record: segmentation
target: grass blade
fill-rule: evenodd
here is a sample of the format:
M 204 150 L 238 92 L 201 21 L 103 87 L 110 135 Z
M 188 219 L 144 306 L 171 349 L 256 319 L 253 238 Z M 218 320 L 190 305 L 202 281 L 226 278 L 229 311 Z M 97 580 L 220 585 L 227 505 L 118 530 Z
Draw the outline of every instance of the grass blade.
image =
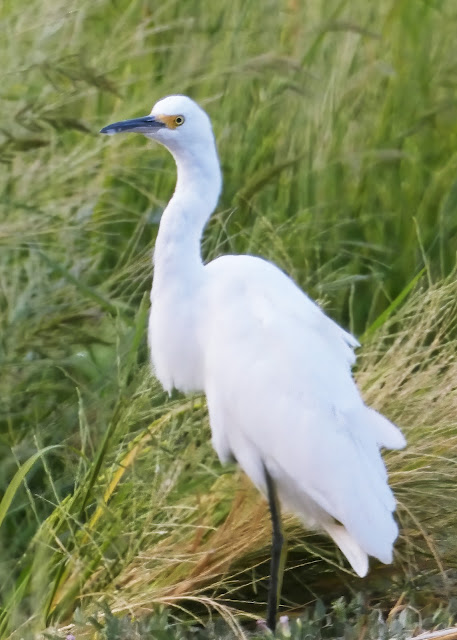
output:
M 407 296 L 414 288 L 426 270 L 424 266 L 416 275 L 403 289 L 387 308 L 383 311 L 363 334 L 359 339 L 361 343 L 369 336 L 371 335 L 383 325 L 399 306 L 400 306 Z
M 8 486 L 0 503 L 0 528 L 1 526 L 13 499 L 21 485 L 25 477 L 37 460 L 43 456 L 47 452 L 62 445 L 53 445 L 44 448 L 33 455 L 20 466 Z

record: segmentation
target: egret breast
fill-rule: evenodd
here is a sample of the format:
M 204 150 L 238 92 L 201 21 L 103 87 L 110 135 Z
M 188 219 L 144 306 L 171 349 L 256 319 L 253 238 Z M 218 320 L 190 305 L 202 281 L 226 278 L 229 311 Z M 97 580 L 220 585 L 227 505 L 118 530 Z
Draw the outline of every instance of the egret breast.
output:
M 157 291 L 153 288 L 151 295 L 151 309 L 149 318 L 148 339 L 152 364 L 156 376 L 166 391 L 170 392 L 174 388 L 184 392 L 203 390 L 203 365 L 202 350 L 198 334 L 198 297 L 195 293 L 191 296 L 180 288 L 170 286 L 170 289 Z

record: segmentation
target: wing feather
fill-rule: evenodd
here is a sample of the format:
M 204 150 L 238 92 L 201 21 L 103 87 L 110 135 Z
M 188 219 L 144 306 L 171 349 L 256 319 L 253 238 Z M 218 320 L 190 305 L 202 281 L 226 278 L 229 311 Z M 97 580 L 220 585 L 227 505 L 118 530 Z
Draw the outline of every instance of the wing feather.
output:
M 395 500 L 387 482 L 387 474 L 378 446 L 402 447 L 405 442 L 397 427 L 375 411 L 365 406 L 351 375 L 356 339 L 337 325 L 284 274 L 268 262 L 247 256 L 226 256 L 207 265 L 215 286 L 208 289 L 205 318 L 201 340 L 205 342 L 205 390 L 207 395 L 214 443 L 224 443 L 226 454 L 231 453 L 259 488 L 265 492 L 262 464 L 266 464 L 276 482 L 282 503 L 312 526 L 327 530 L 336 542 L 345 540 L 346 555 L 351 554 L 355 570 L 362 573 L 365 567 L 363 557 L 357 548 L 386 562 L 391 562 L 393 543 L 399 531 L 391 513 L 395 508 Z M 342 525 L 346 534 L 334 528 Z

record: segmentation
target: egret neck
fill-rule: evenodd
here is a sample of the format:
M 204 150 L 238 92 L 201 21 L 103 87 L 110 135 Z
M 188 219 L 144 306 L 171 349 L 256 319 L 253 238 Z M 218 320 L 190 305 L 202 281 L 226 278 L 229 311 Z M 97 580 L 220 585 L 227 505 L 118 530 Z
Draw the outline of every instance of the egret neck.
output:
M 200 277 L 203 266 L 201 258 L 201 238 L 204 227 L 215 208 L 221 191 L 222 178 L 214 138 L 213 143 L 202 148 L 198 145 L 190 149 L 186 149 L 177 144 L 168 146 L 174 157 L 177 169 L 177 181 L 174 194 L 162 216 L 156 242 L 154 256 L 154 289 L 164 286 L 169 286 L 171 281 L 180 280 L 184 282 Z

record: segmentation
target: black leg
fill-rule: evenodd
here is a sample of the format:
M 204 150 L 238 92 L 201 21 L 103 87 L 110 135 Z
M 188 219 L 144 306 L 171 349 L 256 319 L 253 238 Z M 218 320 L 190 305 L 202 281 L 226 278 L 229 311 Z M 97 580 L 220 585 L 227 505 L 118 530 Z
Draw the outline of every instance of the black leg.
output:
M 270 572 L 270 580 L 268 596 L 267 619 L 267 625 L 274 633 L 276 626 L 276 618 L 280 597 L 285 557 L 284 539 L 281 521 L 280 507 L 274 482 L 269 473 L 265 465 L 264 466 L 268 497 L 272 526 L 272 546 Z

